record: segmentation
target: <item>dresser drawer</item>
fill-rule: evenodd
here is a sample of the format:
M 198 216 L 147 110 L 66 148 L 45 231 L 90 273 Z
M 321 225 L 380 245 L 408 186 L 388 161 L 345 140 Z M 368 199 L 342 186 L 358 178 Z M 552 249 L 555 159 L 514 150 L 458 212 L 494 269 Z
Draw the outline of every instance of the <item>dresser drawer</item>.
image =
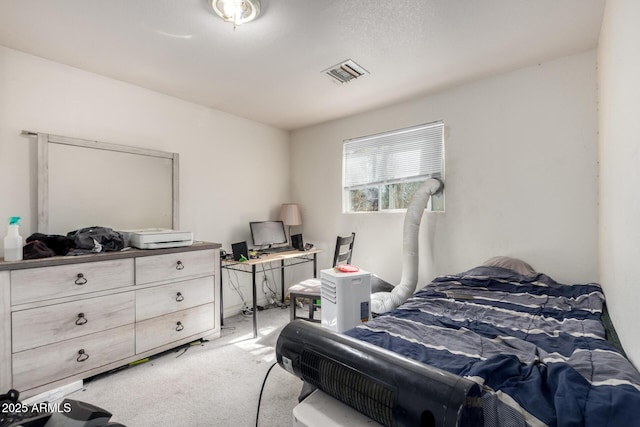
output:
M 214 304 L 207 304 L 185 310 L 146 320 L 136 323 L 136 351 L 139 353 L 159 347 L 170 343 L 214 328 Z
M 134 355 L 135 332 L 133 324 L 101 332 L 13 354 L 13 388 L 21 391 L 45 384 L 109 364 Z
M 136 291 L 136 320 L 139 321 L 213 302 L 214 300 L 214 276 L 206 276 L 206 277 L 176 282 L 166 285 L 158 286 Z
M 134 282 L 134 259 L 129 259 L 114 260 L 45 267 L 11 271 L 11 300 L 13 305 L 75 295 L 85 294 L 98 291 L 128 286 L 132 286 Z
M 116 327 L 134 323 L 135 319 L 133 292 L 125 292 L 107 296 L 92 298 L 54 305 L 19 311 L 12 313 L 12 325 L 13 353 L 52 343 L 98 332 Z
M 204 250 L 200 251 L 185 252 L 170 254 L 150 256 L 136 258 L 136 283 L 141 284 L 150 283 L 167 280 L 173 280 L 214 274 L 214 250 Z

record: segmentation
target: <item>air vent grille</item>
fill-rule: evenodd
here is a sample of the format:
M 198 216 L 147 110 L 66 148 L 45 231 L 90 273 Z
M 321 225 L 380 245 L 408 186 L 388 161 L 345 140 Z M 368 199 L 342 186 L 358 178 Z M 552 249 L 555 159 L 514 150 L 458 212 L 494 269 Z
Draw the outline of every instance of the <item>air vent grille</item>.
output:
M 349 59 L 333 66 L 323 71 L 323 73 L 331 77 L 333 81 L 339 84 L 347 83 L 353 80 L 363 76 L 369 74 L 364 68 L 357 64 L 352 60 Z
M 300 368 L 304 380 L 366 415 L 384 426 L 396 426 L 395 418 L 393 413 L 397 396 L 393 388 L 343 364 L 319 356 L 310 351 L 304 350 L 301 356 Z

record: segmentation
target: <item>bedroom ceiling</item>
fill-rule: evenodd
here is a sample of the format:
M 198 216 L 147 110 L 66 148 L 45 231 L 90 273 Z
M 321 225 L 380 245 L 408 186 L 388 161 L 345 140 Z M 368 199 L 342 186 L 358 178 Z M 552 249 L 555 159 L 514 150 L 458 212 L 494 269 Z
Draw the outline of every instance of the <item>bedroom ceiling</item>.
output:
M 262 13 L 258 20 L 236 28 L 217 17 L 206 0 L 0 0 L 0 45 L 113 78 L 280 128 L 290 130 L 385 106 L 431 93 L 480 78 L 595 48 L 606 0 L 262 0 Z M 369 73 L 342 86 L 321 72 L 350 58 Z

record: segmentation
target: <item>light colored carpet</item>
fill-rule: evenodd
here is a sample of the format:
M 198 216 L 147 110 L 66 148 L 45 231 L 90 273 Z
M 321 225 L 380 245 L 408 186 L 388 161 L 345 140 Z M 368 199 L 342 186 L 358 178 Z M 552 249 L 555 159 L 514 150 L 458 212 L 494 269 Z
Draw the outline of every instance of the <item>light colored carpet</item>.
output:
M 260 390 L 267 371 L 275 361 L 275 347 L 280 330 L 290 321 L 288 309 L 272 308 L 258 312 L 259 335 L 257 339 L 252 338 L 252 318 L 240 315 L 225 319 L 221 338 L 175 352 L 166 353 L 145 363 L 95 378 L 89 382 L 85 382 L 83 389 L 71 394 L 67 397 L 96 405 L 114 414 L 111 421 L 117 421 L 129 427 L 168 426 L 256 426 L 256 414 Z M 290 426 L 292 422 L 292 413 L 302 386 L 302 381 L 276 365 L 267 378 L 260 407 L 259 426 Z

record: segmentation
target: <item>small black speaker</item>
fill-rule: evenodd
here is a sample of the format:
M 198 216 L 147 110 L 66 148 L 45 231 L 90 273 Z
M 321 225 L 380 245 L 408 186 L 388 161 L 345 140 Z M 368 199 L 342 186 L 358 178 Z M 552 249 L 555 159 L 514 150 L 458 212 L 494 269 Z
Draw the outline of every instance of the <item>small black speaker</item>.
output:
M 245 259 L 249 259 L 247 243 L 246 241 L 242 242 L 234 243 L 232 245 L 233 259 L 236 261 L 240 261 L 240 260 L 243 255 Z
M 297 234 L 291 236 L 292 247 L 298 250 L 303 251 L 304 249 L 302 234 Z

